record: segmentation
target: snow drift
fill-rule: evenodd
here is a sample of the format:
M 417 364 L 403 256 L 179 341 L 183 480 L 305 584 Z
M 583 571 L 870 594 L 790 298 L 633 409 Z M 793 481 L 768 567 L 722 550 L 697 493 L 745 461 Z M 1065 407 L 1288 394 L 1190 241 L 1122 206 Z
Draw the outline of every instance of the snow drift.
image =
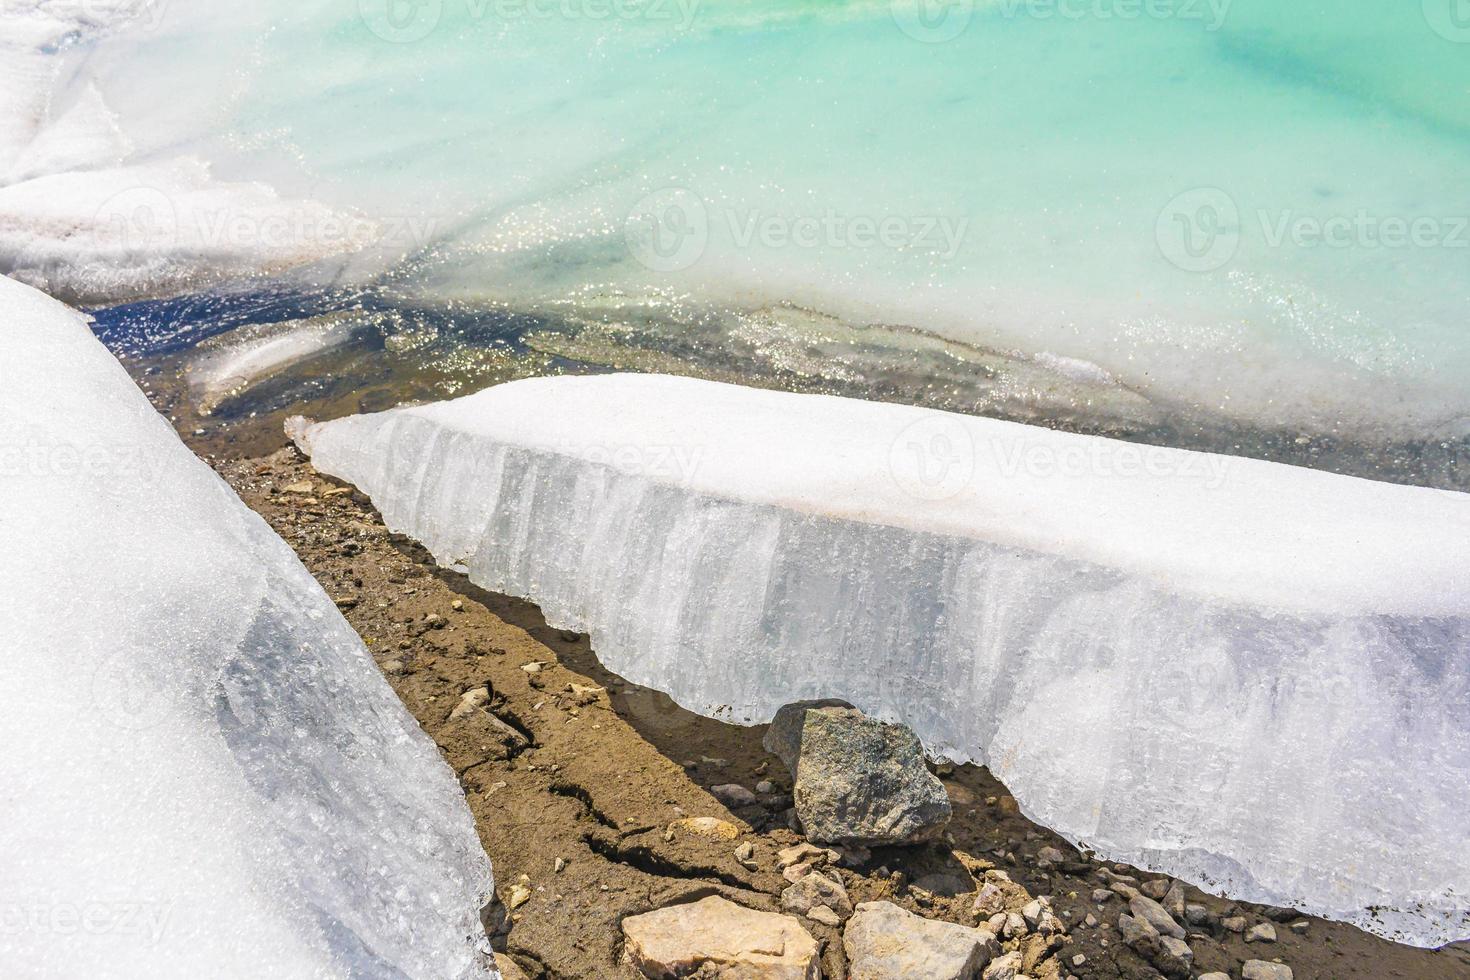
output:
M 451 402 L 292 428 L 317 467 L 369 492 L 390 526 L 420 538 L 440 560 L 488 588 L 536 600 L 553 624 L 589 632 L 608 667 L 706 714 L 744 723 L 764 721 L 787 701 L 829 695 L 914 727 L 933 754 L 990 765 L 1031 816 L 1110 859 L 1125 860 L 1244 899 L 1298 907 L 1422 946 L 1470 936 L 1470 657 L 1470 497 L 1228 457 L 1142 446 L 902 406 L 771 392 L 654 375 L 524 380 Z
M 381 677 L 355 634 L 285 544 L 186 449 L 75 313 L 22 285 L 0 277 L 0 633 L 0 787 L 0 961 L 10 977 L 490 977 L 478 913 L 492 892 L 490 868 L 453 774 Z

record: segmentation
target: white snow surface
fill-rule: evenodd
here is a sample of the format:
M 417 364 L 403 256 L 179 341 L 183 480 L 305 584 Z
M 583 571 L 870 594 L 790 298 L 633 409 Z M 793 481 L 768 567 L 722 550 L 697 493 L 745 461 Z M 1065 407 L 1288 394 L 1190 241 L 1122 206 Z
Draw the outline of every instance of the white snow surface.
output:
M 0 276 L 0 613 L 0 963 L 7 978 L 96 977 L 490 977 L 478 913 L 493 889 L 490 868 L 452 772 L 382 678 L 354 632 L 286 545 L 178 440 L 76 313 L 18 283 Z
M 537 601 L 552 624 L 588 632 L 607 667 L 713 717 L 758 724 L 790 700 L 831 695 L 915 728 L 932 754 L 985 764 L 1010 787 L 1027 814 L 1104 856 L 1184 878 L 1240 899 L 1292 906 L 1411 943 L 1432 946 L 1470 936 L 1470 506 L 1465 494 L 1384 484 L 1258 461 L 1150 447 L 896 405 L 766 391 L 672 377 L 616 375 L 519 381 L 450 402 L 291 428 L 318 468 L 366 490 L 389 522 L 484 587 Z

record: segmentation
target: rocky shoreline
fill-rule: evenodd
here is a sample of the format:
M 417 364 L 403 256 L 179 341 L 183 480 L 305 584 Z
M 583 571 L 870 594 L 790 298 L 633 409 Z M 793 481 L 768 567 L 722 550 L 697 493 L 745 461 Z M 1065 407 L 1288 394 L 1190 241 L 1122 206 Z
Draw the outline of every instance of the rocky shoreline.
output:
M 317 474 L 291 449 L 260 458 L 210 460 L 235 490 L 287 540 L 364 638 L 395 691 L 440 747 L 459 779 L 496 872 L 500 902 L 486 915 L 508 977 L 634 977 L 697 968 L 699 951 L 672 949 L 656 915 L 707 915 L 729 926 L 735 947 L 747 930 L 796 928 L 812 940 L 809 963 L 751 975 L 870 977 L 913 971 L 873 956 L 894 945 L 933 956 L 957 977 L 981 958 L 985 980 L 1229 977 L 1233 980 L 1449 980 L 1470 977 L 1470 952 L 1458 946 L 1432 952 L 1389 943 L 1342 924 L 1219 899 L 1178 882 L 1092 859 L 1023 817 L 1005 788 L 979 767 L 928 766 L 947 799 L 951 819 L 921 844 L 813 844 L 792 828 L 794 782 L 781 758 L 779 732 L 735 727 L 699 717 L 602 669 L 586 637 L 550 628 L 530 603 L 485 592 L 435 565 L 417 544 L 387 531 L 365 497 Z M 219 447 L 185 435 L 202 455 Z

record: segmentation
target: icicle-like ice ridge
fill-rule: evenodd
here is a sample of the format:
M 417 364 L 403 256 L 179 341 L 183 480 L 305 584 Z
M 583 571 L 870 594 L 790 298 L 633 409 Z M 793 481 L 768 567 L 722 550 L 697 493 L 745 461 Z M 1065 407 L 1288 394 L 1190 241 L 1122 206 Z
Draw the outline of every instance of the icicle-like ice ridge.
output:
M 492 890 L 491 871 L 452 771 L 385 682 L 352 629 L 285 543 L 181 443 L 79 316 L 18 282 L 0 279 L 0 678 L 0 881 L 4 882 L 0 959 L 8 976 L 291 977 L 492 977 L 479 913 Z
M 1215 494 L 1199 487 L 1199 507 L 1229 512 L 1253 481 L 1281 498 L 1280 520 L 1298 520 L 1290 491 L 1297 483 L 1315 507 L 1360 509 L 1362 528 L 1340 527 L 1344 540 L 1376 550 L 1338 581 L 1308 556 L 1296 572 L 1317 596 L 1282 596 L 1279 604 L 1222 574 L 1214 592 L 1181 558 L 1106 565 L 1095 559 L 1116 543 L 1101 541 L 1086 559 L 1024 543 L 1006 528 L 991 536 L 893 524 L 942 523 L 916 498 L 909 513 L 871 508 L 886 495 L 851 480 L 860 430 L 813 440 L 804 419 L 844 412 L 841 400 L 749 391 L 677 379 L 621 377 L 520 382 L 459 401 L 304 427 L 295 434 L 318 467 L 368 491 L 391 527 L 418 537 L 438 559 L 487 588 L 535 600 L 555 625 L 587 631 L 607 667 L 707 715 L 752 724 L 795 699 L 833 695 L 915 728 L 933 754 L 988 764 L 1032 817 L 1108 857 L 1183 877 L 1234 897 L 1297 907 L 1425 946 L 1469 936 L 1470 841 L 1463 815 L 1470 802 L 1470 623 L 1448 567 L 1469 568 L 1462 540 L 1470 498 L 1241 460 Z M 958 419 L 897 406 L 850 402 L 855 423 L 878 446 L 916 419 Z M 1419 541 L 1412 524 L 1438 521 L 1445 545 L 1423 555 L 1425 579 L 1403 586 L 1398 569 Z M 1053 448 L 1077 437 L 974 419 L 974 429 Z M 797 459 L 786 451 L 806 439 L 809 483 L 770 475 Z M 770 456 L 751 455 L 735 433 L 786 418 L 763 432 Z M 1265 515 L 1254 535 L 1268 556 L 1288 532 Z M 981 487 L 966 506 L 1004 511 L 1006 488 Z M 1145 489 L 1163 521 L 1180 513 L 1163 487 Z M 826 471 L 832 497 L 824 509 L 791 484 L 819 487 Z M 1085 477 L 1073 490 L 1107 497 L 1106 478 Z M 1276 589 L 1294 572 L 1262 567 L 1259 577 Z M 1402 527 L 1387 528 L 1375 502 L 1400 511 Z M 574 449 L 554 444 L 580 427 L 587 435 Z M 875 480 L 889 479 L 887 459 L 869 468 Z M 1370 580 L 1362 593 L 1349 591 L 1356 575 Z M 747 399 L 750 416 L 730 412 Z

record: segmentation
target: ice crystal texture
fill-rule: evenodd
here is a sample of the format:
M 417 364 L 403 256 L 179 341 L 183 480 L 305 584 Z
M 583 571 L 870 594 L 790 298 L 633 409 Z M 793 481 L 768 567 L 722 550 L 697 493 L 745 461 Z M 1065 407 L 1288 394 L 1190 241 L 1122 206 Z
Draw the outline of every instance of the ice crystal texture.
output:
M 442 564 L 464 570 L 481 586 L 538 601 L 551 623 L 588 632 L 608 667 L 704 713 L 742 723 L 764 722 L 785 702 L 827 695 L 915 728 L 932 754 L 987 764 L 1010 787 L 1028 815 L 1108 857 L 1176 875 L 1242 899 L 1290 905 L 1424 946 L 1470 936 L 1470 618 L 1470 497 L 1237 458 L 1142 446 L 903 406 L 772 392 L 662 376 L 617 376 L 523 380 L 451 402 L 292 428 L 318 467 L 369 492 L 391 527 L 420 538 Z
M 185 447 L 75 313 L 22 285 L 0 277 L 0 700 L 0 960 L 9 977 L 491 977 L 478 913 L 492 892 L 490 869 L 455 777 L 380 675 L 359 639 L 288 547 Z

